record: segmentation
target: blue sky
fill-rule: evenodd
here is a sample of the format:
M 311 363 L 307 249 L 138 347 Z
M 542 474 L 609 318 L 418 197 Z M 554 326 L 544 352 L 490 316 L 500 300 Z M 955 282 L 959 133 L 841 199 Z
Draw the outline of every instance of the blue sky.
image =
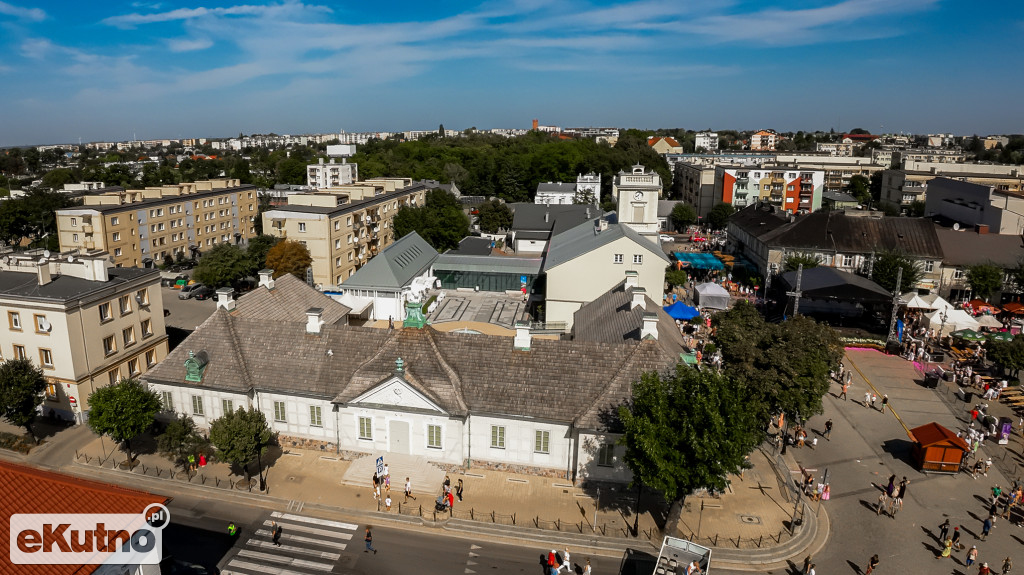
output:
M 1024 64 L 1024 10 L 1018 2 L 947 0 L 699 0 L 641 0 L 626 2 L 536 0 L 339 2 L 183 2 L 179 1 L 93 2 L 0 0 L 0 146 L 138 138 L 219 137 L 262 132 L 295 133 L 449 128 L 529 127 L 531 119 L 563 126 L 672 127 L 727 129 L 852 129 L 973 134 L 1024 132 Z

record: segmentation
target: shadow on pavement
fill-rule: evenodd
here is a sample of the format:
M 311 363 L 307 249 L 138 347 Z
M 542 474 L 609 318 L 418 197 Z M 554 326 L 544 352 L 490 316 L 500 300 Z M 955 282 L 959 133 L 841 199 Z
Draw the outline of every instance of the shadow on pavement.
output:
M 897 438 L 885 440 L 882 446 L 883 450 L 891 455 L 895 459 L 897 459 L 909 466 L 913 467 L 914 463 L 911 457 L 911 450 L 914 444 L 907 439 Z
M 623 556 L 620 566 L 619 575 L 649 575 L 654 572 L 657 562 L 657 556 L 645 552 L 632 549 L 627 549 Z

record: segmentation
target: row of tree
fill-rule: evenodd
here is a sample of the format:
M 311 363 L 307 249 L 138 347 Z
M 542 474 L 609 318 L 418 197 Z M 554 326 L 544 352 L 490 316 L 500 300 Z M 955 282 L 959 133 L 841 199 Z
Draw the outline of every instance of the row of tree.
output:
M 306 270 L 313 262 L 308 248 L 300 242 L 292 240 L 281 241 L 276 237 L 268 235 L 261 235 L 250 239 L 248 245 L 245 249 L 230 243 L 220 243 L 203 254 L 193 272 L 193 279 L 202 284 L 214 288 L 231 286 L 246 278 L 256 275 L 259 270 L 268 268 L 273 269 L 275 278 L 291 273 L 302 280 L 306 280 Z

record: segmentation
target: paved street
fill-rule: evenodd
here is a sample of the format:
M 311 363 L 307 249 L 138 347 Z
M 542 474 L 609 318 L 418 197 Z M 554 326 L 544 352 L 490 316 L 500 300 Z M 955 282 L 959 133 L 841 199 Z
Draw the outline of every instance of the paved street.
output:
M 925 388 L 914 381 L 915 372 L 911 363 L 874 351 L 849 351 L 845 364 L 856 368 L 849 401 L 838 400 L 838 384 L 825 399 L 825 413 L 809 421 L 812 437 L 818 437 L 818 448 L 795 450 L 796 459 L 818 478 L 828 469 L 832 491 L 831 500 L 825 503 L 833 520 L 830 541 L 813 559 L 819 575 L 863 573 L 869 557 L 877 553 L 880 558 L 879 573 L 954 573 L 974 575 L 977 565 L 968 570 L 963 563 L 965 552 L 954 553 L 952 559 L 935 560 L 939 547 L 937 526 L 947 517 L 964 532 L 962 543 L 979 546 L 979 560 L 997 570 L 1008 555 L 1017 560 L 1024 560 L 1020 550 L 1024 540 L 1024 530 L 999 519 L 990 537 L 984 542 L 974 541 L 987 510 L 981 501 L 990 495 L 992 485 L 1010 485 L 994 466 L 987 477 L 928 475 L 918 472 L 909 461 L 910 443 L 900 419 L 910 428 L 934 420 L 956 431 L 961 424 L 939 396 L 940 391 Z M 910 480 L 903 510 L 894 519 L 875 513 L 873 505 L 891 473 Z M 887 393 L 897 414 L 864 407 L 862 400 L 869 380 L 880 397 Z M 830 442 L 819 435 L 829 417 L 835 422 Z M 792 574 L 802 568 L 804 556 L 791 558 Z M 1002 447 L 991 444 L 989 453 L 998 457 Z M 716 573 L 736 572 L 718 569 Z

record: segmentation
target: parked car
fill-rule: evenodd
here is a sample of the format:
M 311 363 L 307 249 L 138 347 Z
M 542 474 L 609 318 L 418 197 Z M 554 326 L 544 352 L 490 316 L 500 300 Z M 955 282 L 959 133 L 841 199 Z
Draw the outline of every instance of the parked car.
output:
M 194 283 L 193 284 L 185 285 L 180 288 L 180 292 L 177 297 L 182 300 L 189 299 L 193 297 L 195 291 L 204 286 L 202 284 Z
M 202 286 L 198 289 L 192 291 L 193 298 L 200 301 L 212 298 L 215 294 L 215 290 L 208 286 Z
M 661 234 L 660 233 L 659 238 L 661 242 L 673 242 L 676 240 L 673 236 L 665 234 Z

